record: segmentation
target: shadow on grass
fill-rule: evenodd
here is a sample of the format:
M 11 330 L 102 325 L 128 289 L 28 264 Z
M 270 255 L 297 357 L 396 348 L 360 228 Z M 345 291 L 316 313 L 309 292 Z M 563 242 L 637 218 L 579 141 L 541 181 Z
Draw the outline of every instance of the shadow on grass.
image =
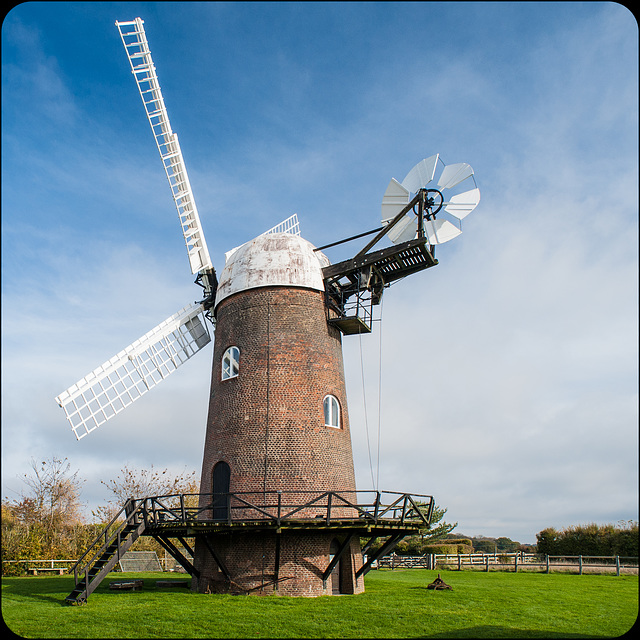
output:
M 507 639 L 520 638 L 569 639 L 578 638 L 602 638 L 602 635 L 591 635 L 542 630 L 531 630 L 492 625 L 477 626 L 429 635 L 421 636 L 423 638 L 503 638 Z
M 13 596 L 28 599 L 38 600 L 61 605 L 65 605 L 64 598 L 73 590 L 75 583 L 73 577 L 65 577 L 63 578 L 57 577 L 15 578 L 7 579 L 3 578 L 2 583 L 2 591 L 4 596 Z
M 64 599 L 73 591 L 75 584 L 73 577 L 69 576 L 62 577 L 33 577 L 2 579 L 2 592 L 4 596 L 12 596 L 27 600 L 35 600 L 63 606 L 70 606 Z M 109 589 L 109 583 L 113 581 L 119 581 L 116 576 L 110 576 L 99 585 L 96 593 L 104 596 L 122 599 L 128 595 L 136 592 L 113 590 Z M 186 588 L 179 588 L 175 586 L 157 586 L 153 579 L 144 579 L 143 592 L 170 592 L 183 593 L 190 590 Z M 167 583 L 171 582 L 176 583 L 183 582 L 184 579 L 161 578 L 163 582 Z

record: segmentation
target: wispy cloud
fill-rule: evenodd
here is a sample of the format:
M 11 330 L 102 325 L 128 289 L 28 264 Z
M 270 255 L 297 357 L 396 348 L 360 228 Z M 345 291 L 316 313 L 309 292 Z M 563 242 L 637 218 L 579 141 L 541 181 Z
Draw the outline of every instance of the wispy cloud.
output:
M 498 11 L 492 3 L 453 3 L 237 5 L 153 4 L 153 17 L 145 18 L 173 125 L 179 133 L 210 249 L 220 269 L 223 253 L 297 211 L 306 238 L 319 245 L 377 226 L 383 192 L 391 176 L 401 179 L 420 158 L 439 152 L 447 163 L 467 161 L 475 168 L 483 199 L 455 242 L 438 248 L 439 266 L 392 286 L 384 295 L 383 323 L 362 344 L 373 471 L 369 468 L 358 339 L 343 341 L 358 484 L 366 489 L 379 472 L 380 487 L 434 494 L 465 533 L 498 534 L 529 542 L 544 526 L 637 517 L 638 183 L 637 27 L 630 13 L 618 4 L 506 4 Z M 3 481 L 10 490 L 32 455 L 68 456 L 86 479 L 85 498 L 95 505 L 106 498 L 99 480 L 114 476 L 123 464 L 200 470 L 210 371 L 210 351 L 193 360 L 117 418 L 77 444 L 52 397 L 200 294 L 191 281 L 168 188 L 111 20 L 99 3 L 83 8 L 83 33 L 73 29 L 79 4 L 27 5 L 14 8 L 3 26 L 3 185 L 2 250 Z M 380 470 L 377 433 L 379 329 L 382 334 Z M 328 252 L 334 260 L 351 248 Z

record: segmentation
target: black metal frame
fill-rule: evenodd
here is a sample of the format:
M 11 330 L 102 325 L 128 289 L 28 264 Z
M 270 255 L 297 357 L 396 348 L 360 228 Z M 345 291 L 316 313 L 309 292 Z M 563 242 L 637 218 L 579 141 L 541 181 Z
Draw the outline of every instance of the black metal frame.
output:
M 325 248 L 375 233 L 374 237 L 352 258 L 323 268 L 327 304 L 328 322 L 338 327 L 345 334 L 370 333 L 373 313 L 372 307 L 380 303 L 384 287 L 396 280 L 438 264 L 434 246 L 429 245 L 424 233 L 423 222 L 425 218 L 433 219 L 441 207 L 430 194 L 441 192 L 434 190 L 421 189 L 411 201 L 385 226 L 320 248 Z M 416 215 L 417 237 L 412 240 L 369 253 L 371 249 L 412 209 Z M 348 302 L 355 295 L 355 302 Z
M 360 528 L 371 526 L 403 526 L 428 528 L 433 509 L 433 496 L 383 491 L 267 491 L 263 492 L 233 492 L 217 494 L 178 494 L 149 497 L 140 501 L 141 514 L 147 529 L 204 526 L 210 530 L 214 527 L 231 527 L 238 524 L 243 526 L 268 527 L 297 526 L 305 523 L 312 528 L 323 527 L 337 523 L 354 523 Z M 210 514 L 223 498 L 226 502 L 226 519 L 213 519 Z
M 345 533 L 347 537 L 337 554 L 338 558 L 325 572 L 325 581 L 355 535 L 370 537 L 367 550 L 375 539 L 390 536 L 382 548 L 367 560 L 356 574 L 356 578 L 366 573 L 376 559 L 387 553 L 405 536 L 429 528 L 434 506 L 433 496 L 381 491 L 300 491 L 296 492 L 269 491 L 265 492 L 232 492 L 221 494 L 176 494 L 128 500 L 72 568 L 76 587 L 65 600 L 74 604 L 84 603 L 138 537 L 145 535 L 151 536 L 193 576 L 198 577 L 199 571 L 172 540 L 176 540 L 193 558 L 195 552 L 184 538 L 196 536 L 201 539 L 228 582 L 233 578 L 212 543 L 211 535 L 233 531 L 273 531 L 276 535 L 276 563 L 275 584 L 287 578 L 278 577 L 280 536 L 283 531 L 307 532 L 326 530 Z M 214 506 L 219 504 L 222 497 L 226 502 L 226 518 L 214 520 L 211 516 Z

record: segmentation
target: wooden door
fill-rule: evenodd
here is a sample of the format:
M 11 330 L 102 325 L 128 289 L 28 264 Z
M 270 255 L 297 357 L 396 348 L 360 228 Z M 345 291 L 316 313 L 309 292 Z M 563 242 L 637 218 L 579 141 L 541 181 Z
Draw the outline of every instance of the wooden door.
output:
M 215 464 L 212 474 L 212 485 L 213 501 L 212 518 L 215 520 L 226 520 L 228 517 L 228 498 L 226 494 L 229 492 L 230 484 L 230 467 L 226 462 L 222 461 Z

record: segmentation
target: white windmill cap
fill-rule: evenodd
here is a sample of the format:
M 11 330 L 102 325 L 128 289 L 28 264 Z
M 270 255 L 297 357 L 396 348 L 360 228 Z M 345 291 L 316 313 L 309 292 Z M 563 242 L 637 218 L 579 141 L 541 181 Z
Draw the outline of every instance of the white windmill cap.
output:
M 286 233 L 271 233 L 261 235 L 241 246 L 230 255 L 220 275 L 216 296 L 215 307 L 224 299 L 236 293 L 249 289 L 268 286 L 293 286 L 325 291 L 322 268 L 330 264 L 328 258 L 322 253 L 314 250 L 314 246 L 302 237 Z

